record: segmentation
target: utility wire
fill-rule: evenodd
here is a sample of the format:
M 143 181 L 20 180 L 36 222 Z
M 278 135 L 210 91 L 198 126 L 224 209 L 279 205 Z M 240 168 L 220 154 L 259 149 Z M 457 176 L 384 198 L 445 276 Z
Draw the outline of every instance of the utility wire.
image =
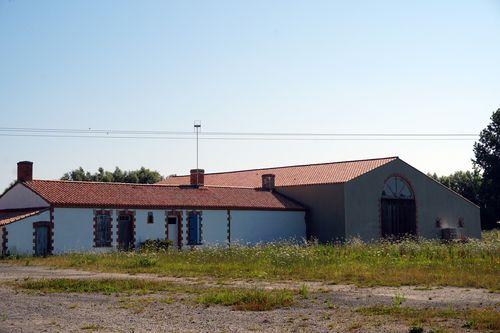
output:
M 387 137 L 383 138 L 377 137 L 366 137 L 362 138 L 348 137 L 324 138 L 304 137 L 293 138 L 289 137 L 211 137 L 200 137 L 199 140 L 228 141 L 369 141 L 367 140 L 374 141 L 469 141 L 474 140 L 473 138 L 441 137 L 416 137 L 412 138 L 406 137 L 394 138 Z M 196 137 L 178 137 L 156 136 L 126 136 L 122 135 L 118 136 L 114 135 L 87 135 L 67 134 L 63 135 L 51 134 L 28 134 L 0 133 L 0 137 L 31 137 L 54 138 L 105 139 L 135 139 L 158 140 L 196 140 Z
M 239 137 L 243 136 L 246 137 L 311 137 L 421 137 L 472 138 L 476 138 L 479 134 L 467 133 L 380 133 L 374 132 L 370 133 L 364 132 L 330 133 L 282 132 L 232 132 L 208 131 L 206 132 L 200 132 L 200 136 Z M 141 135 L 155 135 L 192 136 L 194 132 L 182 131 L 142 130 L 124 130 L 102 129 L 81 129 L 47 128 L 27 128 L 5 127 L 0 127 L 0 132 L 5 133 L 21 133 L 23 135 L 31 133 L 45 133 L 68 134 L 88 134 L 88 136 L 98 134 L 111 137 L 113 135 L 133 135 L 137 136 Z

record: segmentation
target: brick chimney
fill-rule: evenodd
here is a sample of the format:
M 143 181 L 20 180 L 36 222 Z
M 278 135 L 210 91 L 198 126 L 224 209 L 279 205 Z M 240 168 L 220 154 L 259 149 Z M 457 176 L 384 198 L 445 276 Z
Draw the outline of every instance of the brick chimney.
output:
M 275 175 L 273 174 L 263 174 L 262 177 L 262 189 L 269 191 L 273 191 L 275 188 Z
M 203 186 L 204 184 L 204 170 L 202 169 L 194 169 L 190 170 L 190 184 L 196 186 Z
M 21 161 L 17 163 L 17 181 L 20 182 L 30 181 L 33 180 L 33 162 L 27 161 Z

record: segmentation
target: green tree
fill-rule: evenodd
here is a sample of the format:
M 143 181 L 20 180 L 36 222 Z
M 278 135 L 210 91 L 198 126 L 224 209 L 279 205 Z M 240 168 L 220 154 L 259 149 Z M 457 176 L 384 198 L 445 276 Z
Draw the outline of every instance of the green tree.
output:
M 142 167 L 138 170 L 124 171 L 117 166 L 113 172 L 107 171 L 100 167 L 97 172 L 92 174 L 81 167 L 66 173 L 61 177 L 61 180 L 84 181 L 113 182 L 134 183 L 151 184 L 156 183 L 164 179 L 158 171 L 155 171 Z
M 481 196 L 482 177 L 480 171 L 476 169 L 472 171 L 458 171 L 450 175 L 446 176 L 438 176 L 436 173 L 432 174 L 428 175 L 433 178 L 469 200 L 480 206 L 482 205 Z
M 475 159 L 473 161 L 476 167 L 482 171 L 483 175 L 483 180 L 481 188 L 481 195 L 484 206 L 482 214 L 483 226 L 486 228 L 491 228 L 498 227 L 497 221 L 500 221 L 500 108 L 491 115 L 491 122 L 480 134 L 479 141 L 474 144 Z

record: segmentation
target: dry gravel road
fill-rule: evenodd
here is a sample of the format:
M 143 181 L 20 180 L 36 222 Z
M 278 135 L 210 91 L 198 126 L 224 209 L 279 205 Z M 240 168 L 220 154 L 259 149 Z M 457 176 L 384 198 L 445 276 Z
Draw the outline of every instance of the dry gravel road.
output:
M 54 294 L 28 293 L 15 290 L 6 282 L 26 278 L 67 278 L 82 279 L 115 278 L 162 279 L 177 283 L 201 283 L 208 286 L 215 285 L 216 281 L 209 279 L 187 279 L 160 277 L 149 275 L 137 275 L 98 273 L 64 269 L 53 269 L 37 266 L 17 266 L 0 264 L 0 332 L 190 332 L 391 332 L 408 332 L 408 323 L 383 316 L 366 317 L 356 312 L 356 308 L 382 304 L 391 305 L 396 294 L 404 297 L 403 306 L 422 308 L 471 308 L 492 307 L 499 310 L 500 295 L 486 290 L 444 287 L 428 290 L 412 287 L 391 288 L 387 287 L 362 288 L 346 285 L 329 285 L 321 283 L 306 283 L 311 294 L 307 300 L 298 298 L 293 307 L 262 312 L 235 311 L 228 307 L 198 305 L 191 300 L 192 296 L 187 294 L 160 293 L 142 296 L 58 293 Z M 266 282 L 232 281 L 227 285 L 252 288 L 297 288 L 303 283 L 289 282 L 272 283 Z M 438 324 L 452 332 L 473 332 L 462 327 L 463 322 L 456 319 L 446 319 Z

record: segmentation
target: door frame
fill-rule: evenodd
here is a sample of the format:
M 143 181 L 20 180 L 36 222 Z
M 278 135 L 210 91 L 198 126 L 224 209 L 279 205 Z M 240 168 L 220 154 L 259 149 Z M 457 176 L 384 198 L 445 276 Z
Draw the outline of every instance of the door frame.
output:
M 123 210 L 117 210 L 116 213 L 117 235 L 117 249 L 121 249 L 120 246 L 121 241 L 122 241 L 120 237 L 121 233 L 120 232 L 120 216 L 128 216 L 130 217 L 131 229 L 131 243 L 128 250 L 133 250 L 135 249 L 136 237 L 136 224 L 135 211 Z
M 381 208 L 381 236 L 384 238 L 395 238 L 397 239 L 403 236 L 416 237 L 417 235 L 417 224 L 416 203 L 414 199 L 386 199 L 382 198 L 380 202 Z M 386 226 L 384 223 L 384 217 L 386 217 L 386 214 L 384 214 L 384 202 L 386 202 L 389 208 L 391 207 L 391 203 L 398 206 L 398 203 L 404 203 L 404 205 L 398 207 L 411 206 L 412 209 L 407 212 L 407 213 L 411 214 L 412 220 L 410 225 L 408 225 L 409 231 L 405 234 L 396 234 L 394 228 L 393 230 L 394 220 L 386 221 L 386 223 L 390 222 L 389 233 L 384 235 L 384 231 L 389 231 L 383 228 Z
M 35 255 L 36 251 L 36 228 L 39 227 L 47 227 L 47 255 L 52 255 L 53 251 L 53 225 L 51 222 L 47 221 L 40 221 L 36 222 L 33 222 L 33 255 Z
M 414 206 L 415 222 L 415 231 L 414 238 L 419 236 L 419 218 L 418 202 L 416 194 L 414 187 L 412 183 L 405 175 L 398 173 L 394 173 L 389 175 L 389 176 L 385 178 L 382 186 L 384 186 L 389 179 L 393 177 L 398 177 L 404 180 L 407 184 L 412 194 L 415 207 Z M 379 237 L 384 238 L 383 234 L 382 215 L 382 197 L 379 197 L 378 201 L 379 207 Z
M 167 240 L 170 239 L 168 224 L 168 219 L 174 217 L 177 219 L 177 248 L 180 249 L 182 248 L 182 243 L 183 239 L 182 234 L 182 229 L 183 211 L 175 210 L 169 210 L 171 211 L 166 211 L 165 224 L 165 236 Z

